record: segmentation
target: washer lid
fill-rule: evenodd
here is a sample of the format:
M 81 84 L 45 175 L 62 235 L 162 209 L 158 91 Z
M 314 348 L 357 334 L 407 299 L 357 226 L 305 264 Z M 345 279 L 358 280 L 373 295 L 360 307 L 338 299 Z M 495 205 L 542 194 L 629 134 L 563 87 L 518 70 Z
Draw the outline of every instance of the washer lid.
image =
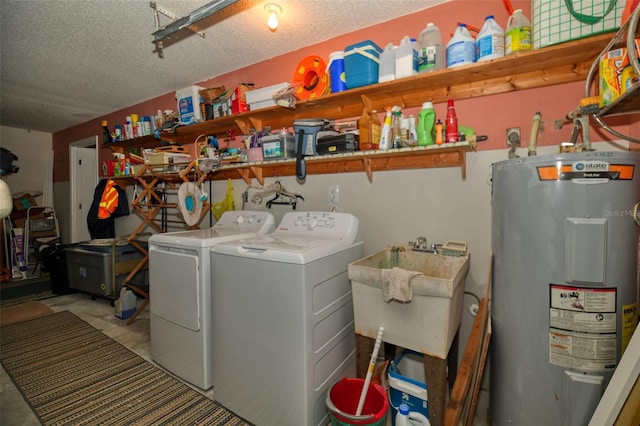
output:
M 249 237 L 221 243 L 212 247 L 212 253 L 218 253 L 247 258 L 276 262 L 299 264 L 307 264 L 362 244 L 362 242 L 356 242 L 339 239 L 316 239 L 278 236 L 274 234 Z
M 271 213 L 262 211 L 227 211 L 222 216 L 218 222 L 211 228 L 153 234 L 149 239 L 150 244 L 154 243 L 177 246 L 200 247 L 208 247 L 221 242 L 257 235 L 267 234 L 273 231 L 275 226 L 274 216 Z

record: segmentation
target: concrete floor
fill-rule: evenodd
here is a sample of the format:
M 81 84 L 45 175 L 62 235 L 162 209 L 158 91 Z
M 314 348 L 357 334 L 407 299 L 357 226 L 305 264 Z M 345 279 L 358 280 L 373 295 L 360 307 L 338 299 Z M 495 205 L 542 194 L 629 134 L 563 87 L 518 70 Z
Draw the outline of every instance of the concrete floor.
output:
M 136 319 L 131 325 L 126 325 L 126 320 L 121 320 L 116 317 L 110 301 L 105 299 L 98 299 L 92 300 L 90 296 L 80 293 L 76 293 L 43 300 L 41 302 L 49 307 L 55 312 L 69 310 L 85 321 L 145 359 L 151 362 L 150 326 L 148 306 Z M 15 386 L 3 368 L 0 368 L 0 426 L 33 426 L 40 425 L 40 423 Z M 487 420 L 478 415 L 484 408 L 480 402 L 473 426 L 485 426 L 489 424 Z M 213 389 L 206 392 L 194 388 L 208 397 L 213 399 Z M 387 417 L 387 425 L 391 425 L 391 415 Z

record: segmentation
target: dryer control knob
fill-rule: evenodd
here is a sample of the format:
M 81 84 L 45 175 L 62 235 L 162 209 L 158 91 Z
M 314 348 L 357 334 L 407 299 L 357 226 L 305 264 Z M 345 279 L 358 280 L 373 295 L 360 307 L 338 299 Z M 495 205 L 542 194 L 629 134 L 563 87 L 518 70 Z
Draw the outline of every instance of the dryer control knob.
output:
M 246 218 L 242 215 L 241 215 L 237 217 L 236 222 L 237 224 L 241 224 L 244 223 L 245 219 Z

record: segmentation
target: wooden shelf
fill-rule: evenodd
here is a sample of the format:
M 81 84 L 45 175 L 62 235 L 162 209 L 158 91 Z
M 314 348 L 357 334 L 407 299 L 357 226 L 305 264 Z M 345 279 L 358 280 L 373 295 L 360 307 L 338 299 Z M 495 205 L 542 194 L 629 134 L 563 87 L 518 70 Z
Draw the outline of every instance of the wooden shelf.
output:
M 426 147 L 405 148 L 386 150 L 359 151 L 325 156 L 305 157 L 307 175 L 322 174 L 362 172 L 366 174 L 369 181 L 373 182 L 373 172 L 383 171 L 443 167 L 460 167 L 462 178 L 466 179 L 466 152 L 472 149 L 468 142 L 459 142 L 442 145 L 433 145 Z M 264 184 L 266 177 L 295 176 L 295 158 L 248 163 L 237 163 L 224 165 L 206 175 L 199 176 L 199 181 L 210 180 L 242 179 L 249 185 L 254 177 L 260 184 Z M 190 179 L 188 172 L 196 169 L 195 161 L 185 164 L 187 172 L 175 173 L 164 173 L 146 168 L 134 176 L 112 178 L 127 185 L 133 184 L 140 180 L 150 180 L 157 179 L 166 182 L 180 182 Z
M 267 125 L 272 128 L 291 127 L 294 119 L 315 118 L 345 119 L 360 116 L 364 108 L 383 111 L 386 106 L 399 105 L 404 108 L 419 107 L 426 99 L 437 103 L 444 102 L 449 98 L 466 99 L 585 80 L 594 61 L 611 40 L 611 33 L 592 37 L 528 52 L 523 52 L 485 62 L 473 64 L 451 70 L 443 70 L 327 95 L 317 99 L 297 103 L 295 110 L 277 106 L 207 121 L 177 128 L 176 133 L 162 133 L 162 139 L 181 145 L 193 144 L 200 135 L 226 136 L 228 130 L 234 128 L 245 134 L 252 128 L 260 129 Z M 466 176 L 465 154 L 470 148 L 468 142 L 438 146 L 347 153 L 325 156 L 305 157 L 307 175 L 333 173 L 364 172 L 371 182 L 375 171 L 443 167 L 461 167 L 463 180 Z M 206 180 L 244 179 L 249 185 L 254 178 L 263 184 L 266 177 L 295 176 L 295 159 L 224 165 L 206 176 Z M 160 141 L 151 136 L 144 137 L 108 145 L 114 151 L 123 152 L 131 148 L 146 148 L 160 146 Z M 171 174 L 166 174 L 161 179 L 172 179 Z
M 182 145 L 192 143 L 202 134 L 224 137 L 229 129 L 234 128 L 247 135 L 251 127 L 260 129 L 267 125 L 274 129 L 282 127 L 291 127 L 294 119 L 317 118 L 343 119 L 360 116 L 365 105 L 383 112 L 386 106 L 398 105 L 404 108 L 419 107 L 426 99 L 436 103 L 444 102 L 450 97 L 458 100 L 585 80 L 591 64 L 611 39 L 611 34 L 605 34 L 532 51 L 517 53 L 509 56 L 450 70 L 443 70 L 327 95 L 317 99 L 297 103 L 295 110 L 276 106 L 232 116 L 223 117 L 177 128 L 176 133 L 163 133 L 162 139 Z M 108 145 L 113 151 L 123 152 L 126 148 L 159 146 L 159 141 L 150 136 L 135 139 Z

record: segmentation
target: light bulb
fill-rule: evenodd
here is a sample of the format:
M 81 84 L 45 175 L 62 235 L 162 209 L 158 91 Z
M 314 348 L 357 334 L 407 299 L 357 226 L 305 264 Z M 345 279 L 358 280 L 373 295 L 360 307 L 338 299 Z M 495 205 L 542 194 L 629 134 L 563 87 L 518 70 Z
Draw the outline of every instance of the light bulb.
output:
M 278 15 L 282 12 L 282 8 L 278 4 L 272 3 L 268 3 L 263 7 L 268 14 L 267 24 L 269 29 L 274 32 L 278 27 Z
M 277 15 L 275 10 L 271 10 L 268 17 L 267 24 L 270 30 L 276 30 L 278 26 L 278 20 Z

